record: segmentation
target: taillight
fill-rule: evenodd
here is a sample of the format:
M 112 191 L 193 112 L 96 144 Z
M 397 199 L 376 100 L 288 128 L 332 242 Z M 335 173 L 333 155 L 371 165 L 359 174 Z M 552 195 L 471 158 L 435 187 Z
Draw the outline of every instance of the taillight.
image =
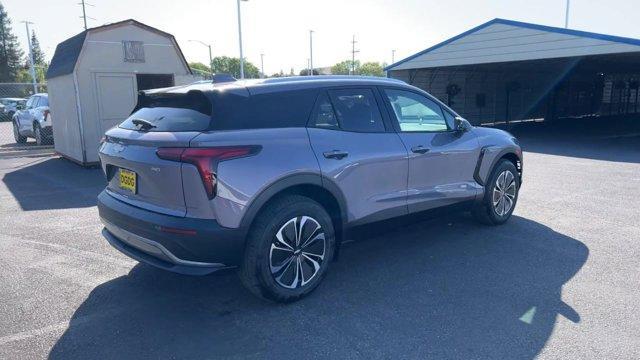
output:
M 44 110 L 43 114 L 43 118 L 45 122 L 46 121 L 48 116 L 50 112 L 48 109 L 46 110 Z
M 172 161 L 178 161 L 192 164 L 196 166 L 203 182 L 204 187 L 209 199 L 214 198 L 216 191 L 216 176 L 217 164 L 222 161 L 253 155 L 260 151 L 260 146 L 255 146 L 231 146 L 200 148 L 159 148 L 156 152 L 157 156 L 162 159 Z

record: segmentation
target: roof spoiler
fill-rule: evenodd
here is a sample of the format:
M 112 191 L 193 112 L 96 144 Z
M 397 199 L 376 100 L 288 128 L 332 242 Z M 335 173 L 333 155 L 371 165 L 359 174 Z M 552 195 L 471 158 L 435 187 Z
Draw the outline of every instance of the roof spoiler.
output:
M 215 83 L 221 83 L 234 82 L 238 80 L 235 78 L 230 74 L 214 74 L 212 77 L 212 82 Z

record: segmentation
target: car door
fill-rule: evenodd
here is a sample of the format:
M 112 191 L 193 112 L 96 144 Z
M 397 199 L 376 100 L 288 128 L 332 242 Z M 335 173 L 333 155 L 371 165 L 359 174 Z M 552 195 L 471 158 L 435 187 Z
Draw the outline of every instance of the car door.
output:
M 454 115 L 433 99 L 417 91 L 397 88 L 382 88 L 381 93 L 390 116 L 394 120 L 393 124 L 409 153 L 408 185 L 407 196 L 408 209 L 411 213 L 474 199 L 480 187 L 474 179 L 473 174 L 479 155 L 479 143 L 473 131 L 453 131 Z
M 331 89 L 322 91 L 317 100 L 309 122 L 308 132 L 312 148 L 319 162 L 325 186 L 337 186 L 346 201 L 348 222 L 354 225 L 406 214 L 406 185 L 408 173 L 407 151 L 399 137 L 391 127 L 389 120 L 384 118 L 379 106 L 381 99 L 371 87 Z
M 27 101 L 24 109 L 17 111 L 17 118 L 20 131 L 23 134 L 32 134 L 32 111 L 37 105 L 38 100 L 39 96 L 31 96 Z

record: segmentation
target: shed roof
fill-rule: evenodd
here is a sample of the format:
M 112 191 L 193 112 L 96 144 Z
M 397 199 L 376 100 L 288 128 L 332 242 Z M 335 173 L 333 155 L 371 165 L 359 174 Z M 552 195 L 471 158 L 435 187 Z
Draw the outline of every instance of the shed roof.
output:
M 171 39 L 178 51 L 180 57 L 190 73 L 191 71 L 183 54 L 178 44 L 173 35 L 137 21 L 133 19 L 128 19 L 121 21 L 103 25 L 96 27 L 90 28 L 58 44 L 48 69 L 46 77 L 48 79 L 72 73 L 74 69 L 85 41 L 86 35 L 90 32 L 129 24 L 133 24 L 146 30 L 154 32 Z
M 496 18 L 388 66 L 384 70 L 397 70 L 491 63 L 595 55 L 630 52 L 640 52 L 640 40 L 636 39 L 542 25 Z

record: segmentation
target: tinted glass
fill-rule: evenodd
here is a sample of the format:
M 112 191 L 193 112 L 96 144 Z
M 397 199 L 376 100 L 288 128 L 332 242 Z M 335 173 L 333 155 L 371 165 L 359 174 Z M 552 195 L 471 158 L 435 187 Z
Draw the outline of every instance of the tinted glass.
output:
M 213 120 L 211 125 L 212 129 L 228 130 L 243 129 L 277 128 L 296 127 L 305 127 L 311 113 L 318 93 L 318 89 L 304 89 L 302 90 L 282 91 L 252 94 L 239 94 L 231 92 L 221 92 L 215 95 L 213 107 Z
M 166 131 L 203 131 L 207 129 L 211 120 L 210 116 L 191 109 L 167 107 L 155 107 L 149 108 L 145 107 L 137 110 L 119 126 L 122 128 L 133 130 L 141 130 L 157 132 Z M 136 124 L 136 119 L 148 122 L 155 127 L 149 128 Z
M 38 103 L 38 106 L 41 107 L 45 106 L 49 106 L 48 99 L 48 97 L 40 97 L 40 99 Z
M 317 103 L 316 102 L 316 107 L 311 120 L 311 125 L 318 128 L 333 129 L 339 129 L 339 125 L 332 105 L 330 101 L 328 96 L 324 92 L 320 97 Z
M 440 106 L 436 103 L 428 98 L 413 92 L 401 90 L 387 89 L 385 92 L 391 104 L 399 124 L 401 131 L 405 132 L 436 131 L 447 131 L 448 127 Z
M 37 97 L 33 96 L 29 98 L 26 103 L 26 107 L 29 108 L 33 107 L 37 99 Z
M 368 89 L 346 89 L 342 90 L 333 90 L 329 92 L 333 106 L 342 130 L 360 132 L 384 132 L 385 130 L 381 115 L 374 96 L 372 90 Z

